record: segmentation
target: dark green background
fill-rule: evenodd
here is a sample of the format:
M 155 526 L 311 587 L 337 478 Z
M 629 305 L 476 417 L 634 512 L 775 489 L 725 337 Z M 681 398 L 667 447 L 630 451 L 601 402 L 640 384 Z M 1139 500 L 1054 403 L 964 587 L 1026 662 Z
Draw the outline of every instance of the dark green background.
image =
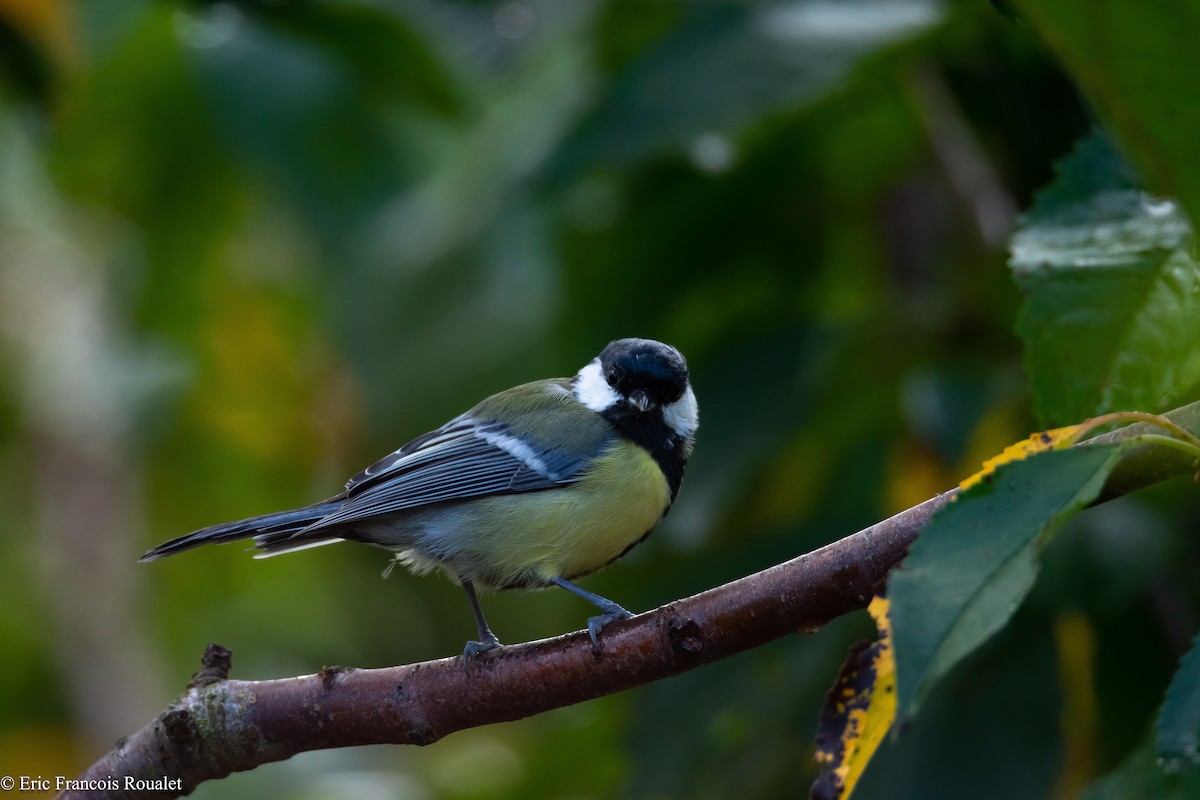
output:
M 461 591 L 437 577 L 379 579 L 385 556 L 348 545 L 255 562 L 238 545 L 208 548 L 147 566 L 133 563 L 148 546 L 203 525 L 318 500 L 361 467 L 495 391 L 525 380 L 573 373 L 613 337 L 648 336 L 670 341 L 688 356 L 702 415 L 697 450 L 675 509 L 651 540 L 584 585 L 639 611 L 807 552 L 942 490 L 1039 424 L 1014 326 L 1022 299 L 1006 265 L 1008 236 L 1059 158 L 1099 120 L 1152 191 L 1200 208 L 1194 2 L 1137 12 L 1134 4 L 935 2 L 931 0 L 508 3 L 257 0 L 232 3 L 16 1 L 0 4 L 0 359 L 0 775 L 72 775 L 160 710 L 183 686 L 209 640 L 233 649 L 234 677 L 255 679 L 313 672 L 328 664 L 381 666 L 453 655 L 474 630 Z M 856 797 L 1068 797 L 1118 764 L 1144 736 L 1200 610 L 1195 494 L 1179 484 L 1083 514 L 1051 546 L 1032 596 L 1010 625 L 936 688 L 900 741 L 886 744 Z M 872 634 L 865 613 L 654 686 L 516 723 L 458 733 L 429 748 L 385 747 L 309 754 L 199 788 L 198 798 L 776 798 L 807 792 L 818 708 L 850 641 Z M 505 642 L 550 636 L 581 627 L 589 607 L 562 592 L 484 597 L 490 621 Z

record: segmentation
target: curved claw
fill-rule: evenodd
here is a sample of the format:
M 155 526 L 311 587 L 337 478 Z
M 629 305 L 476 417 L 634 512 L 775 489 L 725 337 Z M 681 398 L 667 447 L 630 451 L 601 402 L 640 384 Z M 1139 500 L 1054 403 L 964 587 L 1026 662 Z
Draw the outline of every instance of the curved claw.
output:
M 605 626 L 611 623 L 631 618 L 633 614 L 615 603 L 610 602 L 611 607 L 603 609 L 606 613 L 588 618 L 587 627 L 595 651 L 600 651 L 599 635 Z
M 463 653 L 463 662 L 464 668 L 469 667 L 470 661 L 484 653 L 502 648 L 502 644 L 493 633 L 490 637 L 480 641 L 467 641 Z
M 603 628 L 610 623 L 630 618 L 632 614 L 616 603 L 586 590 L 563 578 L 551 578 L 551 583 L 569 591 L 590 602 L 602 611 L 601 615 L 591 617 L 588 621 L 588 631 L 596 654 L 600 653 L 599 635 Z

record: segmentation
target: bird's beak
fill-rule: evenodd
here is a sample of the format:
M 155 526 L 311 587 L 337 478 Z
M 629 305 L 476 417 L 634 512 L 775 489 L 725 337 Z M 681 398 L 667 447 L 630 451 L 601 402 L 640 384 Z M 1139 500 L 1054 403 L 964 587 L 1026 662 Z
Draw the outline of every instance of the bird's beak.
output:
M 647 411 L 653 404 L 647 393 L 641 389 L 631 392 L 627 399 L 629 403 L 641 412 Z

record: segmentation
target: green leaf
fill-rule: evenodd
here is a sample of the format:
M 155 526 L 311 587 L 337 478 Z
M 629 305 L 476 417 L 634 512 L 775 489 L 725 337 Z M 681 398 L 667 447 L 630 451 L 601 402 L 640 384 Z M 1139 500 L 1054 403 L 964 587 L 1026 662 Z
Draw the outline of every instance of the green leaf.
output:
M 1200 380 L 1200 268 L 1191 254 L 1192 232 L 1186 216 L 1175 202 L 1154 197 L 1138 189 L 1133 175 L 1104 136 L 1094 135 L 1080 142 L 1075 151 L 1060 163 L 1058 180 L 1039 194 L 1011 241 L 1011 264 L 1017 284 L 1027 296 L 1015 327 L 1025 342 L 1025 366 L 1032 381 L 1035 410 L 1045 425 L 1063 424 L 1113 410 L 1162 411 Z
M 1024 18 L 1068 68 L 1072 76 L 1128 152 L 1155 192 L 1179 198 L 1195 223 L 1200 212 L 1200 164 L 1195 145 L 1200 129 L 1200 106 L 1191 99 L 1200 80 L 1200 49 L 1196 48 L 1195 33 L 1200 27 L 1200 5 L 1193 0 L 1170 0 L 1154 3 L 1140 3 L 1123 0 L 1012 0 Z
M 1115 770 L 1093 785 L 1081 796 L 1081 800 L 1193 800 L 1200 795 L 1200 771 L 1194 770 L 1182 773 L 1168 773 L 1158 763 L 1153 742 L 1148 738 Z
M 900 720 L 913 716 L 934 682 L 1005 625 L 1032 586 L 1037 575 L 1039 550 L 1059 527 L 1096 497 L 1109 473 L 1121 456 L 1121 445 L 1080 447 L 1039 453 L 1024 460 L 1001 465 L 989 478 L 971 487 L 936 515 L 914 544 L 909 556 L 889 578 L 888 593 L 892 603 Z
M 1165 769 L 1171 772 L 1188 771 L 1200 778 L 1200 718 L 1200 636 L 1197 636 L 1173 678 L 1160 711 L 1156 725 L 1157 754 Z

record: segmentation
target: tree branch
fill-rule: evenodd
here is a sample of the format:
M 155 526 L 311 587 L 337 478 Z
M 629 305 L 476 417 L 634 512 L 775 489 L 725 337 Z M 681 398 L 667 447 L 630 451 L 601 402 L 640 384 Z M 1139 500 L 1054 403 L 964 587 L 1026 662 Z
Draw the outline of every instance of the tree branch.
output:
M 147 726 L 122 741 L 80 777 L 82 792 L 68 788 L 59 798 L 168 798 L 190 793 L 197 784 L 310 750 L 383 743 L 425 745 L 461 729 L 522 718 L 659 680 L 732 655 L 794 632 L 814 632 L 832 619 L 865 606 L 933 513 L 953 499 L 955 489 L 806 555 L 605 628 L 601 653 L 594 652 L 585 631 L 506 648 L 471 661 L 468 669 L 458 657 L 382 669 L 326 668 L 314 675 L 263 681 L 228 680 L 228 651 L 211 644 L 202 669 L 184 694 Z M 1194 469 L 1188 459 L 1167 448 L 1150 444 L 1114 472 L 1106 488 L 1105 500 Z M 1200 403 L 1194 403 L 1166 415 L 1190 432 L 1200 431 Z M 1124 439 L 1147 431 L 1131 426 L 1091 441 Z

